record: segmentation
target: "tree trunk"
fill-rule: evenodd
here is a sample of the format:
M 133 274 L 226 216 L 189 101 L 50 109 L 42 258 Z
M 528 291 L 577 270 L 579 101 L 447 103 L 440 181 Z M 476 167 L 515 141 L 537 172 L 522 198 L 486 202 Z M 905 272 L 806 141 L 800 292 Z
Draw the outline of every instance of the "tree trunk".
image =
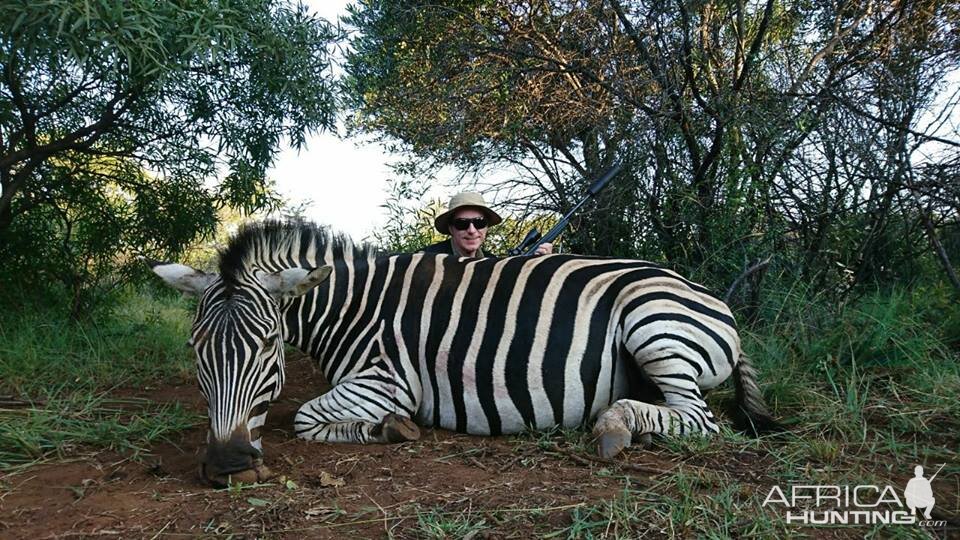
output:
M 10 169 L 0 170 L 0 186 L 2 186 L 2 193 L 0 193 L 0 232 L 7 230 L 12 223 L 13 217 L 13 198 L 23 187 L 26 183 L 27 179 L 42 162 L 42 159 L 34 158 L 30 158 L 15 174 Z
M 923 215 L 923 224 L 933 248 L 948 278 L 954 287 L 956 292 L 960 295 L 960 279 L 952 265 L 946 252 L 939 240 L 928 213 Z
M 12 213 L 11 209 L 9 205 L 4 205 L 0 210 L 0 233 L 7 230 L 12 223 Z

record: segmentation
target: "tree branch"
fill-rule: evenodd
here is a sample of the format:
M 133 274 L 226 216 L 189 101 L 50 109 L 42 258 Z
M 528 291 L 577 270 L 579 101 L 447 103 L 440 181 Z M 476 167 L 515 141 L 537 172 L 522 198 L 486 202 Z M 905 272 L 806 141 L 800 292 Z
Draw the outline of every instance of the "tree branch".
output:
M 752 274 L 768 266 L 772 259 L 772 256 L 768 256 L 767 258 L 749 267 L 735 279 L 726 292 L 723 299 L 724 303 L 730 304 L 729 303 L 732 296 L 743 281 Z
M 917 131 L 904 124 L 886 120 L 867 111 L 850 101 L 834 93 L 829 93 L 830 97 L 857 115 L 878 123 L 888 128 L 904 132 L 914 136 L 928 141 L 941 143 L 956 148 L 960 148 L 960 141 L 955 141 Z

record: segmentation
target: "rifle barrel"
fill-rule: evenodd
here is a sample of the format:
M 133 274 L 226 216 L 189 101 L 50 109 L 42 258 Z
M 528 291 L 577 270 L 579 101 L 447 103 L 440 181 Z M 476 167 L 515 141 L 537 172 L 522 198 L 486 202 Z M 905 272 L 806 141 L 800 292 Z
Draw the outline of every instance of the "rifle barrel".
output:
M 938 470 L 929 478 L 928 482 L 932 482 L 943 468 L 945 465 L 945 463 L 938 468 Z
M 614 164 L 607 172 L 591 185 L 588 191 L 589 195 L 593 196 L 600 192 L 612 178 L 620 172 L 622 167 L 620 164 Z
M 533 255 L 538 247 L 543 243 L 552 242 L 563 230 L 567 225 L 571 216 L 578 210 L 589 200 L 598 194 L 609 182 L 614 177 L 621 171 L 622 167 L 620 164 L 615 164 L 588 188 L 586 195 L 569 211 L 545 234 L 528 249 L 522 254 L 526 256 Z

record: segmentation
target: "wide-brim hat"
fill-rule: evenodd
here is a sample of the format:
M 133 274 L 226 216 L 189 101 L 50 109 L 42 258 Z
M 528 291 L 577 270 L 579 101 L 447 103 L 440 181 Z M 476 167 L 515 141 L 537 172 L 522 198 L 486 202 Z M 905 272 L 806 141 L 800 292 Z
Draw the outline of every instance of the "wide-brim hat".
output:
M 462 192 L 452 197 L 446 211 L 436 217 L 434 222 L 436 230 L 443 234 L 449 234 L 449 223 L 456 211 L 466 208 L 473 208 L 484 214 L 488 222 L 488 226 L 498 225 L 503 219 L 494 211 L 488 207 L 480 193 L 472 192 Z

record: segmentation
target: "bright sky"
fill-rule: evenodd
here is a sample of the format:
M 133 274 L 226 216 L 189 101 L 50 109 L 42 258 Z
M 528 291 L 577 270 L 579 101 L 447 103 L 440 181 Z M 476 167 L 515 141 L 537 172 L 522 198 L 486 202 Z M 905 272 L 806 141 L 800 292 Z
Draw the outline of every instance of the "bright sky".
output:
M 386 214 L 380 206 L 387 200 L 386 181 L 390 176 L 389 157 L 377 144 L 364 144 L 347 140 L 340 140 L 333 134 L 322 134 L 310 138 L 305 148 L 300 152 L 287 148 L 282 151 L 274 167 L 266 174 L 276 182 L 278 191 L 288 200 L 294 203 L 309 201 L 305 211 L 307 218 L 348 234 L 357 241 L 370 235 L 375 226 L 384 222 Z
M 311 201 L 307 208 L 306 217 L 318 223 L 329 225 L 334 229 L 348 234 L 356 240 L 361 240 L 371 235 L 375 228 L 385 222 L 387 216 L 381 206 L 387 199 L 387 180 L 392 175 L 387 164 L 400 158 L 389 156 L 380 144 L 354 140 L 340 140 L 333 134 L 325 133 L 308 138 L 307 146 L 298 154 L 294 149 L 285 148 L 278 157 L 276 165 L 266 174 L 275 181 L 279 192 L 290 202 Z M 344 13 L 349 0 L 313 0 L 303 2 L 311 11 L 333 23 Z M 429 193 L 431 198 L 446 199 L 450 194 L 439 185 Z

